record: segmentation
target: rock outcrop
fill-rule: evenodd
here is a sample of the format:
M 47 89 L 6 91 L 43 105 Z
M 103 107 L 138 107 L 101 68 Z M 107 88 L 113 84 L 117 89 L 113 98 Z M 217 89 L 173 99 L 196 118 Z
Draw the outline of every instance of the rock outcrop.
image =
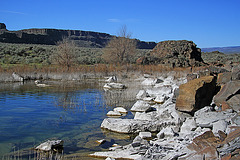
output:
M 0 30 L 6 30 L 6 25 L 4 23 L 0 23 Z
M 215 91 L 216 87 L 216 81 L 214 77 L 212 76 L 206 76 L 198 79 L 195 79 L 185 84 L 180 85 L 179 90 L 179 95 L 176 101 L 176 109 L 180 111 L 189 112 L 195 112 L 195 111 L 211 104 Z
M 203 64 L 203 60 L 201 57 L 201 49 L 196 47 L 196 44 L 191 41 L 184 40 L 181 40 L 177 41 L 163 41 L 158 43 L 154 48 L 150 54 L 150 58 L 149 61 L 153 63 L 158 63 L 168 65 L 171 67 L 182 67 L 195 66 L 199 66 Z
M 15 31 L 10 31 L 6 30 L 6 26 L 3 22 L 0 25 L 0 42 L 13 43 L 21 43 L 34 44 L 38 44 L 55 45 L 57 41 L 61 41 L 63 38 L 67 38 L 74 41 L 77 46 L 82 47 L 103 48 L 114 36 L 106 33 L 102 33 L 89 31 L 76 30 L 72 30 L 50 29 L 27 29 Z M 135 39 L 137 44 L 137 48 L 142 49 L 151 49 L 155 47 L 157 43 L 153 42 L 146 42 Z

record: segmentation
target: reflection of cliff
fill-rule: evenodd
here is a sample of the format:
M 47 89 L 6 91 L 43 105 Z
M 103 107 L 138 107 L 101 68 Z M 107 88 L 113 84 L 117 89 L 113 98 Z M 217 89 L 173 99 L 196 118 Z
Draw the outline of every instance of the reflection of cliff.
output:
M 63 37 L 66 37 L 70 39 L 70 40 L 74 40 L 76 44 L 80 47 L 92 47 L 101 48 L 105 46 L 110 39 L 115 37 L 111 35 L 106 33 L 93 32 L 91 31 L 71 30 L 49 29 L 27 29 L 16 31 L 8 31 L 5 27 L 1 27 L 0 32 L 0 42 L 12 43 L 43 44 L 51 45 L 55 45 L 57 41 L 61 41 Z M 155 47 L 156 43 L 152 42 L 147 42 L 136 40 L 138 45 L 138 48 L 143 49 L 151 49 Z

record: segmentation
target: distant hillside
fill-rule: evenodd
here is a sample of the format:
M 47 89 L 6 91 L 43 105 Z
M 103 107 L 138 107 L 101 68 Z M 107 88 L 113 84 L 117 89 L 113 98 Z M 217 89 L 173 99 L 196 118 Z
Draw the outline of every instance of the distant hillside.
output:
M 106 33 L 102 33 L 89 31 L 73 30 L 50 29 L 27 29 L 15 31 L 8 31 L 5 24 L 4 23 L 0 23 L 0 42 L 9 43 L 14 43 L 35 44 L 55 45 L 57 41 L 61 41 L 63 37 L 72 40 L 74 40 L 77 46 L 80 47 L 99 48 L 103 48 L 114 36 Z M 142 49 L 152 49 L 156 46 L 156 42 L 146 42 L 135 39 L 137 43 L 137 48 Z
M 227 54 L 240 54 L 240 46 L 234 46 L 230 47 L 220 47 L 206 48 L 201 48 L 202 52 L 208 52 L 217 51 Z

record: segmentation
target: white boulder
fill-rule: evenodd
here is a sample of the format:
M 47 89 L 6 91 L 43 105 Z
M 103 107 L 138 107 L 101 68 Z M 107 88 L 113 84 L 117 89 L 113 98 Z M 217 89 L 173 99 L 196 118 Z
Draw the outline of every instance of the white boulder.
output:
M 107 114 L 107 116 L 121 116 L 121 113 L 117 111 L 109 111 Z
M 139 100 L 132 106 L 131 111 L 138 112 L 145 112 L 153 110 L 152 109 L 152 107 L 150 106 L 151 105 L 146 102 L 142 100 Z
M 235 113 L 221 112 L 217 112 L 211 111 L 209 112 L 203 112 L 200 114 L 195 115 L 197 125 L 201 127 L 213 127 L 213 123 L 218 121 L 221 120 L 229 121 L 237 114 Z
M 149 113 L 141 112 L 136 112 L 134 118 L 134 119 L 139 120 L 146 120 L 151 121 L 156 119 L 157 117 L 157 112 L 155 111 L 151 112 L 147 112 Z
M 136 96 L 136 99 L 143 99 L 149 96 L 145 90 L 140 90 Z
M 168 97 L 165 95 L 161 95 L 157 96 L 154 100 L 154 102 L 161 104 L 165 102 L 166 101 Z
M 196 123 L 194 119 L 195 118 L 186 118 L 185 122 L 182 124 L 181 129 L 181 133 L 189 134 L 190 132 L 195 130 L 197 127 Z
M 116 107 L 116 109 L 115 107 L 113 111 L 123 113 L 127 113 L 128 112 L 125 108 L 121 107 Z
M 174 137 L 175 134 L 172 128 L 173 127 L 168 126 L 168 127 L 162 129 L 157 135 L 158 139 L 161 139 L 169 137 L 170 139 L 170 137 Z
M 121 133 L 137 133 L 143 131 L 147 131 L 154 132 L 158 131 L 158 130 L 162 124 L 158 122 L 154 121 L 138 120 L 133 119 L 129 119 L 111 118 L 105 118 L 102 123 L 101 126 L 101 128 L 104 128 L 113 131 Z
M 151 132 L 140 132 L 139 135 L 142 139 L 147 138 L 151 138 L 152 136 Z

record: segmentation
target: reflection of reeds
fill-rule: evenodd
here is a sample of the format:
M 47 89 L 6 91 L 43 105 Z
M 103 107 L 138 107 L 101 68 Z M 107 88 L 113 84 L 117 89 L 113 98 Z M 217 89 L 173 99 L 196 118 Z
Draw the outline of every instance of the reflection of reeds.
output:
M 13 152 L 6 155 L 3 155 L 1 159 L 4 160 L 62 160 L 66 159 L 64 157 L 63 149 L 56 150 L 52 150 L 48 152 L 42 151 L 40 151 L 33 149 L 19 150 L 19 148 L 16 152 L 15 148 Z

